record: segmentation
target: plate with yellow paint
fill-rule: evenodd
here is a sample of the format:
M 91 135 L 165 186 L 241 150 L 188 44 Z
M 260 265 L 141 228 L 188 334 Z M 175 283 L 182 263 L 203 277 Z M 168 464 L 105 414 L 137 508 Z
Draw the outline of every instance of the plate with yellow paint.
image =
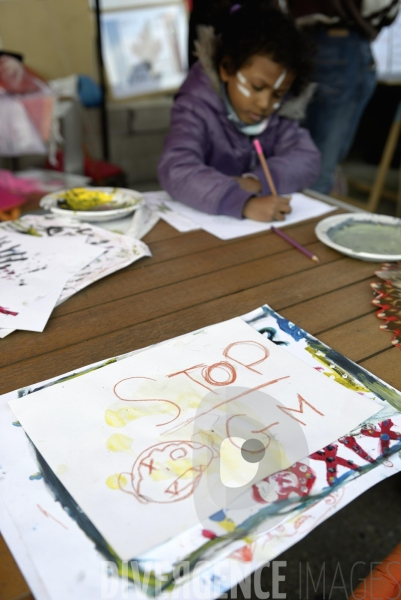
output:
M 143 197 L 141 193 L 137 191 L 123 188 L 99 187 L 85 187 L 83 188 L 75 188 L 53 192 L 44 196 L 40 202 L 41 207 L 46 209 L 57 215 L 75 218 L 83 221 L 96 222 L 109 221 L 122 218 L 129 215 L 142 205 L 143 201 Z
M 347 213 L 326 218 L 316 225 L 315 232 L 319 240 L 334 249 L 350 257 L 366 261 L 379 262 L 397 261 L 401 259 L 401 219 L 385 215 L 380 215 L 368 213 Z

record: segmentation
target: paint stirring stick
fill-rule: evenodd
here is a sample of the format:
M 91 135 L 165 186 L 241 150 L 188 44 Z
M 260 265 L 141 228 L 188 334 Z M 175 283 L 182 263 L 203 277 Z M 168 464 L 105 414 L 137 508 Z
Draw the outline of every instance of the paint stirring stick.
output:
M 318 257 L 311 252 L 282 231 L 272 226 L 271 229 L 275 234 L 279 235 L 279 236 L 308 257 L 315 262 L 318 263 L 319 261 Z
M 253 143 L 260 160 L 265 176 L 268 183 L 271 191 L 274 196 L 277 196 L 277 192 L 269 169 L 259 140 L 255 139 Z

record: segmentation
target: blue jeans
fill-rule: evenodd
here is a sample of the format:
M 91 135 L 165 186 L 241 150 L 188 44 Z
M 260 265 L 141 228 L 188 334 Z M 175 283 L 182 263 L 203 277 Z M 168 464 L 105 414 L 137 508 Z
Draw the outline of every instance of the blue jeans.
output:
M 368 40 L 355 31 L 350 31 L 348 36 L 340 37 L 332 37 L 325 30 L 313 34 L 318 48 L 313 80 L 319 84 L 314 96 L 308 107 L 304 125 L 309 131 L 322 156 L 321 173 L 312 188 L 323 193 L 330 193 L 333 187 L 336 166 L 348 154 L 360 120 L 366 105 L 373 93 L 376 83 L 375 68 Z

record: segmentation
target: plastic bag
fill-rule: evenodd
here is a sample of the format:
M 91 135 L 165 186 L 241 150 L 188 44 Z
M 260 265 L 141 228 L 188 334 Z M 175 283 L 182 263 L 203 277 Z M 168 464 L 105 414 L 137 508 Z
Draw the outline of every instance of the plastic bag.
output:
M 47 143 L 51 134 L 53 115 L 54 100 L 51 90 L 46 84 L 36 77 L 19 61 L 9 56 L 1 56 L 0 61 L 0 156 L 18 156 L 26 154 L 47 154 Z

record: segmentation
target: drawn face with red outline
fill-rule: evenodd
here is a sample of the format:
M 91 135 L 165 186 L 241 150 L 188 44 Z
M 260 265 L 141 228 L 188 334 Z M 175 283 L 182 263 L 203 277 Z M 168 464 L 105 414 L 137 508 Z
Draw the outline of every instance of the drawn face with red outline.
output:
M 173 503 L 184 499 L 192 495 L 204 472 L 213 460 L 213 451 L 207 446 L 198 442 L 175 441 L 156 444 L 140 454 L 133 466 L 131 474 L 131 482 L 135 497 L 142 503 Z
M 283 470 L 268 477 L 253 486 L 253 499 L 260 503 L 269 504 L 281 500 L 287 499 L 291 497 L 301 497 L 309 494 L 313 486 L 316 477 L 311 468 L 306 465 L 297 462 L 287 470 Z

